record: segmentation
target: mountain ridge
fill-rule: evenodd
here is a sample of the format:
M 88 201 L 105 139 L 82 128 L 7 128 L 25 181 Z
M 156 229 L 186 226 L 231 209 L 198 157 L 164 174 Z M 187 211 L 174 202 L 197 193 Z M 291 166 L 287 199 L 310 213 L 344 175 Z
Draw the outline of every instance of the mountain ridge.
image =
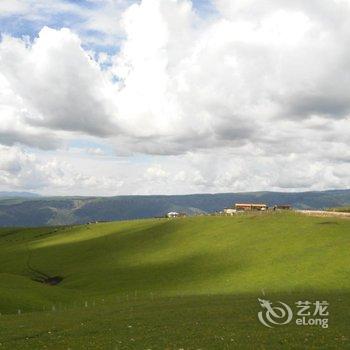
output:
M 0 191 L 0 199 L 5 198 L 38 198 L 42 196 L 36 193 L 23 191 Z
M 109 221 L 128 220 L 162 216 L 171 211 L 180 211 L 188 214 L 211 213 L 233 205 L 238 202 L 262 202 L 271 206 L 277 204 L 288 204 L 298 209 L 320 209 L 350 205 L 350 189 L 338 190 L 299 192 L 272 192 L 268 191 L 252 192 L 201 194 L 177 195 L 131 195 L 107 197 L 100 197 L 92 196 L 88 197 L 78 196 L 61 197 L 57 196 L 47 197 L 22 197 L 0 198 L 0 227 L 47 226 L 81 224 L 92 221 Z

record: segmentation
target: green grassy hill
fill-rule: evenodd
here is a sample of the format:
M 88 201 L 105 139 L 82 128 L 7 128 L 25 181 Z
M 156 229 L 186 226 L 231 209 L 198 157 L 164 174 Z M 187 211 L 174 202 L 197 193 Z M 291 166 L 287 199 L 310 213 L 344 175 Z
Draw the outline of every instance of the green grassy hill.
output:
M 331 208 L 327 210 L 329 211 L 339 212 L 350 213 L 350 206 L 346 206 L 345 207 L 341 207 Z
M 215 349 L 252 348 L 344 348 L 349 345 L 350 278 L 349 267 L 350 220 L 307 217 L 291 213 L 245 215 L 234 217 L 200 217 L 170 220 L 162 219 L 141 220 L 67 227 L 18 229 L 0 229 L 0 349 L 74 349 Z M 257 297 L 293 303 L 299 300 L 328 300 L 331 305 L 330 327 L 326 329 L 314 327 L 298 327 L 292 324 L 273 329 L 264 328 L 256 319 L 259 309 Z M 63 276 L 63 281 L 55 287 L 32 281 L 36 270 L 51 276 Z

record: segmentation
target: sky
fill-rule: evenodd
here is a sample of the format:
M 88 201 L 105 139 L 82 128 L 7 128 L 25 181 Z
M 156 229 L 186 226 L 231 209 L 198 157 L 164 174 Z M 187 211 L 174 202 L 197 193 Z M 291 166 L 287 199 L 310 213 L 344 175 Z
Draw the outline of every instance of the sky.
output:
M 99 195 L 174 194 L 261 191 L 300 191 L 350 188 L 350 20 L 350 0 L 192 0 L 0 0 L 0 191 L 29 191 L 47 195 Z

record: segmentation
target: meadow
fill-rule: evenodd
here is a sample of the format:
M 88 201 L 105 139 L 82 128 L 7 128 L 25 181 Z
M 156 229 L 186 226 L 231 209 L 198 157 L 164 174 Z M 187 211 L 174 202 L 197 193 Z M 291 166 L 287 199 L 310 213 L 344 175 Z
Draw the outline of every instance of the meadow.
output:
M 350 235 L 350 219 L 308 217 L 292 213 L 281 213 L 240 215 L 232 217 L 193 217 L 174 219 L 155 219 L 115 222 L 76 226 L 0 229 L 0 349 L 343 349 L 350 348 L 350 259 L 349 255 Z M 294 323 L 269 328 L 259 323 L 257 315 L 261 309 L 258 298 L 294 305 L 299 300 L 325 300 L 329 302 L 329 327 L 325 329 L 318 326 L 298 326 Z M 63 277 L 56 286 L 33 281 L 42 275 Z

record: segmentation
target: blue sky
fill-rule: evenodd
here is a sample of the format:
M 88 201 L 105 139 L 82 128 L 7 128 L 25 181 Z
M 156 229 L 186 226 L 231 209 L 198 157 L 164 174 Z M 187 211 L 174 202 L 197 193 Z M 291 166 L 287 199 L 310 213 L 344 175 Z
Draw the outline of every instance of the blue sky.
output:
M 36 11 L 36 16 L 26 13 L 22 13 L 12 14 L 0 16 L 0 34 L 9 34 L 16 37 L 28 36 L 32 41 L 38 34 L 44 25 L 55 29 L 59 29 L 65 27 L 72 29 L 83 35 L 83 46 L 88 49 L 91 49 L 97 52 L 106 52 L 110 54 L 115 54 L 119 49 L 118 43 L 123 37 L 116 38 L 115 42 L 108 45 L 107 46 L 94 41 L 102 40 L 109 35 L 106 32 L 84 28 L 84 24 L 86 21 L 86 11 L 95 11 L 102 10 L 104 6 L 104 2 L 94 2 L 83 0 L 69 1 L 71 0 L 62 0 L 59 2 L 73 5 L 72 10 L 63 10 L 59 8 L 39 7 Z M 216 13 L 216 9 L 210 0 L 193 0 L 193 6 L 199 15 L 204 18 L 214 17 Z M 128 5 L 139 2 L 140 1 L 126 0 L 125 5 L 120 7 L 122 11 Z M 89 42 L 88 38 L 98 39 Z

